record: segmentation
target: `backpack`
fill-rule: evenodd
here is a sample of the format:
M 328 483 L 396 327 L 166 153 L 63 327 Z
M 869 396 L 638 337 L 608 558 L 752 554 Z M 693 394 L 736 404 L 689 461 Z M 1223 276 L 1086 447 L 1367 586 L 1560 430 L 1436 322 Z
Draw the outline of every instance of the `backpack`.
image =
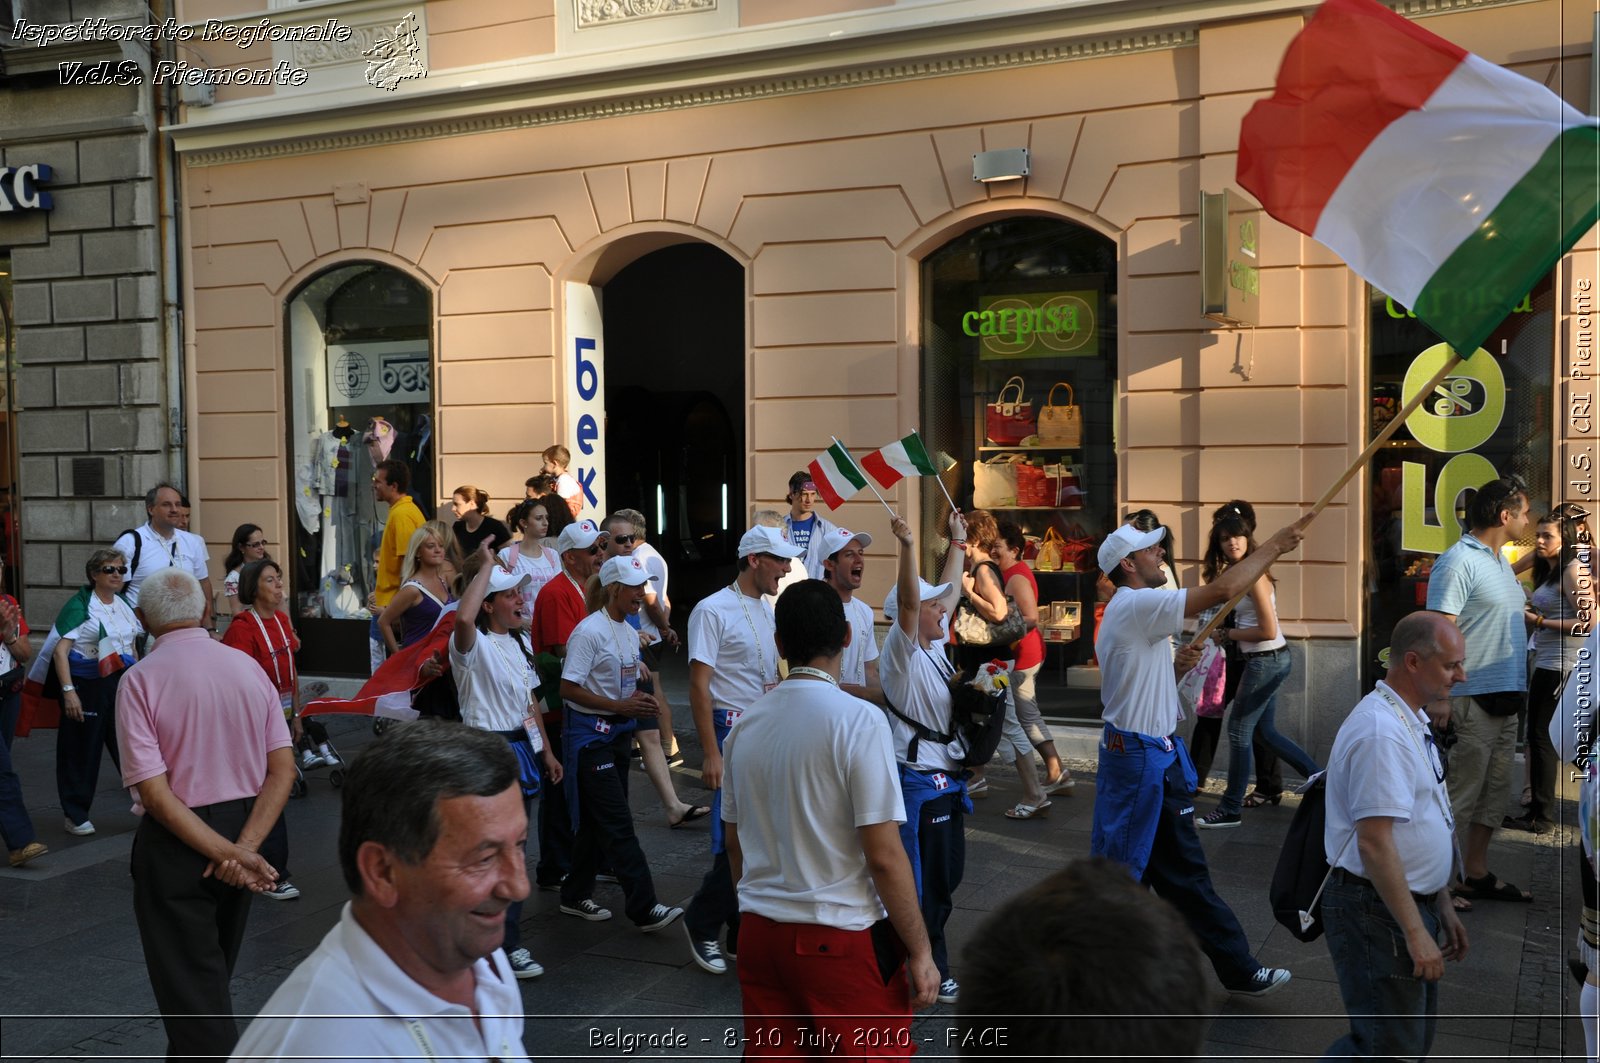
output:
M 1289 825 L 1269 889 L 1269 899 L 1275 919 L 1301 942 L 1315 941 L 1324 931 L 1320 910 L 1321 894 L 1331 873 L 1325 849 L 1326 805 L 1326 772 L 1317 772 L 1301 791 L 1301 803 Z M 1354 837 L 1353 832 L 1345 844 L 1345 848 Z
M 124 536 L 131 536 L 133 543 L 132 555 L 128 560 L 128 572 L 130 579 L 137 572 L 142 552 L 142 537 L 136 528 L 129 528 L 119 533 L 112 541 L 113 545 Z
M 989 763 L 1000 743 L 1007 710 L 1007 699 L 1004 692 L 987 694 L 967 684 L 959 674 L 950 680 L 951 710 L 950 734 L 937 732 L 903 714 L 884 698 L 890 712 L 910 726 L 915 734 L 908 746 L 908 760 L 916 762 L 919 743 L 925 740 L 945 745 L 959 741 L 964 753 L 955 759 L 964 767 L 979 767 Z

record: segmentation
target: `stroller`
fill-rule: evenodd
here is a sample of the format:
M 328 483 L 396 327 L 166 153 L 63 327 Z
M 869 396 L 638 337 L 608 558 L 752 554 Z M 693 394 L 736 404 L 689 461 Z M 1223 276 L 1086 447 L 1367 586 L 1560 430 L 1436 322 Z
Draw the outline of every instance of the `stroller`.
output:
M 303 798 L 308 791 L 307 771 L 328 767 L 328 782 L 335 789 L 342 787 L 346 775 L 345 762 L 324 727 L 309 715 L 302 713 L 301 717 L 305 733 L 296 745 L 293 758 L 296 774 L 290 793 L 291 798 Z M 307 701 L 326 696 L 328 689 L 327 684 L 319 681 L 308 685 L 305 690 Z M 297 748 L 303 743 L 304 749 Z

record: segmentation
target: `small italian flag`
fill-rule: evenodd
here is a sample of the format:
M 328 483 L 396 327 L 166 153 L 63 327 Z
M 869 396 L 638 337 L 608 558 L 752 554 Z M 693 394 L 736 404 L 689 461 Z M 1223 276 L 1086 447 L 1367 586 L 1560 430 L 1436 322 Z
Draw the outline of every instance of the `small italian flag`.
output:
M 906 476 L 932 476 L 938 473 L 917 432 L 913 432 L 899 440 L 867 455 L 862 459 L 861 466 L 880 486 L 886 489 L 892 487 Z
M 865 477 L 841 442 L 835 440 L 832 446 L 810 462 L 808 468 L 819 493 L 830 508 L 837 509 L 845 501 L 867 485 Z
M 1375 0 L 1327 0 L 1288 48 L 1272 98 L 1257 102 L 1242 122 L 1238 182 L 1256 196 L 1271 215 L 1333 249 L 1362 277 L 1410 309 L 1465 357 L 1475 351 L 1528 291 L 1600 216 L 1600 127 L 1540 84 L 1484 60 L 1404 19 Z

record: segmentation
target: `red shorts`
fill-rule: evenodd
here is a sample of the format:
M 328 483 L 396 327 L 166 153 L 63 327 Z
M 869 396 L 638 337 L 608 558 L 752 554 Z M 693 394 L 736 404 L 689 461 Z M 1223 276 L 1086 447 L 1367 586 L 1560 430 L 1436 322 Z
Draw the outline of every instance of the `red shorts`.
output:
M 738 970 L 745 1016 L 745 1058 L 780 1056 L 834 1056 L 874 1060 L 904 1059 L 916 1051 L 910 1035 L 910 993 L 904 966 L 904 949 L 886 922 L 879 930 L 851 931 L 813 924 L 782 923 L 748 912 L 741 917 Z

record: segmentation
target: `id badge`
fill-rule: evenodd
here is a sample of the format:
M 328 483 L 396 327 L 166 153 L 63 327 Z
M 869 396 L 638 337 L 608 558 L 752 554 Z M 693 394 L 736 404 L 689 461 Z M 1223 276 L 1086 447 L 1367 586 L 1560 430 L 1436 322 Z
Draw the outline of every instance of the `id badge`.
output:
M 522 724 L 527 735 L 532 749 L 535 754 L 541 754 L 544 748 L 544 744 L 536 716 L 531 713 L 523 718 Z
M 772 682 L 763 683 L 763 693 L 769 693 L 775 689 L 776 689 L 779 684 L 776 680 Z
M 638 687 L 639 671 L 637 661 L 629 664 L 622 665 L 620 670 L 621 676 L 621 691 L 624 699 L 630 696 Z

